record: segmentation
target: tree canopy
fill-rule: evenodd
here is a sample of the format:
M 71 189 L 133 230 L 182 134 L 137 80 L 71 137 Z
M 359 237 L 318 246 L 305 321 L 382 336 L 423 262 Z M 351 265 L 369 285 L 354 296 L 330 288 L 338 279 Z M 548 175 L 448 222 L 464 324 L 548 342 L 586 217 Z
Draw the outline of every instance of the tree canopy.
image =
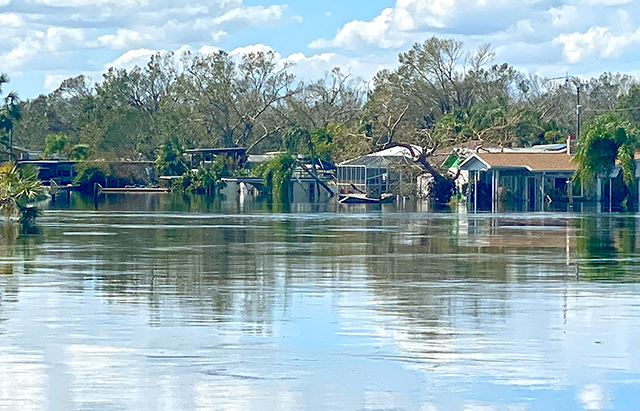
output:
M 495 63 L 495 55 L 488 44 L 469 51 L 461 41 L 433 37 L 400 54 L 396 68 L 379 71 L 373 79 L 360 79 L 336 68 L 318 79 L 296 78 L 291 71 L 291 63 L 282 61 L 274 53 L 256 52 L 237 57 L 223 51 L 207 54 L 166 52 L 153 55 L 144 67 L 109 69 L 95 82 L 82 75 L 66 79 L 53 92 L 17 103 L 16 99 L 5 100 L 1 118 L 8 118 L 10 110 L 19 109 L 20 121 L 11 122 L 17 144 L 73 157 L 100 159 L 162 160 L 167 171 L 176 173 L 184 169 L 177 151 L 186 148 L 223 147 L 246 147 L 250 154 L 271 151 L 290 151 L 295 154 L 310 155 L 337 162 L 396 144 L 416 144 L 428 150 L 471 141 L 507 147 L 518 147 L 563 141 L 567 135 L 576 133 L 575 107 L 576 85 L 580 85 L 585 125 L 607 111 L 618 110 L 619 117 L 633 127 L 640 121 L 640 83 L 633 76 L 609 73 L 587 80 L 576 78 L 550 80 L 522 73 L 507 63 Z M 0 133 L 7 130 L 6 123 L 0 124 Z M 623 151 L 631 145 L 622 143 Z
M 576 155 L 574 159 L 579 167 L 576 173 L 576 177 L 584 182 L 591 183 L 599 176 L 608 176 L 615 166 L 617 160 L 620 164 L 625 182 L 628 184 L 635 180 L 635 167 L 634 154 L 638 146 L 638 135 L 635 127 L 627 120 L 617 113 L 608 112 L 600 115 L 592 120 L 588 125 L 582 137 L 578 142 Z

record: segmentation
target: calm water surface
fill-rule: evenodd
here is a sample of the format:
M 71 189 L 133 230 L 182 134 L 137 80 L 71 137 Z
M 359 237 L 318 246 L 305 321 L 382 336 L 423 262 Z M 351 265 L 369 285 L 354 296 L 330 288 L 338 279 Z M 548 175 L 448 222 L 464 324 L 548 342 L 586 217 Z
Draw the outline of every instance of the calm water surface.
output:
M 115 196 L 94 207 L 79 201 L 53 207 L 42 215 L 39 235 L 19 237 L 5 226 L 0 239 L 0 410 L 475 410 L 637 410 L 640 406 L 640 260 L 640 223 L 638 216 L 557 214 L 470 215 L 405 212 L 389 209 L 342 208 L 325 212 L 313 207 L 286 213 L 233 205 L 186 204 L 171 198 Z

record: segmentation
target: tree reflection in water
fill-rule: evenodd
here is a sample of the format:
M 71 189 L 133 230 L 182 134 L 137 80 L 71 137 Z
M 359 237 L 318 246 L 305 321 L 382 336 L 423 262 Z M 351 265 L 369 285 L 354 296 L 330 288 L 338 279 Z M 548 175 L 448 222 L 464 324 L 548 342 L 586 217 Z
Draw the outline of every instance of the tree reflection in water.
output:
M 514 404 L 536 395 L 522 386 L 566 387 L 576 364 L 586 357 L 595 368 L 619 367 L 633 373 L 633 366 L 621 366 L 630 354 L 629 348 L 600 352 L 592 340 L 600 341 L 610 334 L 611 322 L 635 332 L 628 321 L 633 310 L 626 298 L 638 271 L 636 224 L 634 217 L 560 214 L 511 215 L 396 213 L 389 209 L 343 208 L 339 212 L 273 213 L 261 204 L 240 213 L 237 204 L 219 204 L 201 209 L 194 201 L 183 211 L 177 199 L 142 196 L 127 204 L 105 201 L 95 211 L 89 202 L 85 211 L 52 209 L 41 218 L 41 235 L 32 237 L 5 236 L 0 244 L 0 320 L 18 318 L 13 310 L 27 294 L 33 304 L 42 294 L 56 302 L 55 313 L 68 314 L 64 303 L 88 309 L 59 320 L 75 333 L 51 334 L 65 342 L 71 341 L 77 357 L 91 359 L 96 338 L 114 358 L 137 366 L 137 379 L 160 371 L 176 374 L 175 384 L 190 393 L 197 384 L 211 390 L 233 387 L 239 378 L 257 398 L 276 385 L 268 382 L 275 370 L 284 377 L 277 384 L 307 396 L 307 387 L 337 395 L 322 384 L 322 377 L 355 390 L 362 381 L 346 379 L 344 369 L 364 366 L 373 371 L 359 376 L 364 381 L 382 381 L 385 389 L 406 384 L 385 380 L 386 372 L 399 363 L 419 376 L 406 385 L 436 392 L 451 388 L 475 398 L 487 398 L 472 392 L 470 379 L 476 378 L 500 393 L 520 391 Z M 178 335 L 178 348 L 171 346 L 175 368 L 155 361 L 160 340 L 135 346 L 128 337 L 155 330 L 161 336 Z M 620 286 L 614 294 L 600 287 L 599 280 Z M 82 371 L 85 363 L 78 360 L 67 367 Z M 119 344 L 131 348 L 126 355 L 114 349 Z M 185 360 L 195 349 L 203 358 Z M 614 319 L 613 311 L 628 313 Z M 583 321 L 583 313 L 591 315 L 588 324 Z M 598 323 L 600 309 L 607 317 Z M 119 379 L 112 387 L 127 386 Z M 98 324 L 81 322 L 86 317 Z

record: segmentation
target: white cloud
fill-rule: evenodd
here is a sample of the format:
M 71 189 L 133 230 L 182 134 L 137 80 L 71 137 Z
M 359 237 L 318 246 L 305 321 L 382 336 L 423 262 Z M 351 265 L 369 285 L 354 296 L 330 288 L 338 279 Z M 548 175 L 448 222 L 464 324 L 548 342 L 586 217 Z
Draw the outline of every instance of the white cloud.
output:
M 288 26 L 303 21 L 297 10 L 282 0 L 271 0 L 260 6 L 247 4 L 242 0 L 24 0 L 20 1 L 0 0 L 0 56 L 4 70 L 15 78 L 19 72 L 24 73 L 24 83 L 33 89 L 27 79 L 38 78 L 38 85 L 47 74 L 96 72 L 113 63 L 123 66 L 146 62 L 148 55 L 135 56 L 143 50 L 175 50 L 185 45 L 191 50 L 235 49 L 236 56 L 242 48 L 265 42 L 263 30 L 246 30 L 258 26 L 272 31 L 284 28 L 282 36 L 268 34 L 269 44 L 279 51 L 288 50 L 280 59 L 297 60 L 296 75 L 320 75 L 335 65 L 363 76 L 372 76 L 379 67 L 395 67 L 397 52 L 406 51 L 412 43 L 421 42 L 432 36 L 463 40 L 467 48 L 472 49 L 485 42 L 491 43 L 496 51 L 498 63 L 505 61 L 521 69 L 558 76 L 568 71 L 574 75 L 609 70 L 636 71 L 635 61 L 640 37 L 640 3 L 629 0 L 396 0 L 386 9 L 371 10 L 374 5 L 362 4 L 372 19 L 349 21 L 333 32 L 326 32 L 328 25 L 310 25 L 303 28 L 312 31 L 296 37 Z M 313 17 L 336 16 L 329 10 Z M 27 97 L 41 91 L 23 91 Z M 315 53 L 309 49 L 323 49 Z
M 311 48 L 341 47 L 355 49 L 365 46 L 373 46 L 385 49 L 402 47 L 416 40 L 416 34 L 449 32 L 451 34 L 459 34 L 476 31 L 481 34 L 507 28 L 518 21 L 518 17 L 524 18 L 528 15 L 527 10 L 534 11 L 540 6 L 536 5 L 547 0 L 496 0 L 492 1 L 482 0 L 396 0 L 395 7 L 385 9 L 371 21 L 363 21 L 355 20 L 345 24 L 332 39 L 321 38 L 309 43 Z M 507 10 L 512 19 L 502 19 Z
M 383 57 L 373 55 L 369 55 L 357 57 L 348 57 L 344 55 L 335 53 L 325 53 L 313 55 L 308 57 L 301 53 L 293 53 L 282 60 L 296 64 L 290 70 L 298 77 L 304 79 L 310 79 L 319 78 L 334 68 L 339 67 L 343 73 L 359 77 L 366 81 L 370 80 L 378 71 L 394 67 L 396 63 L 396 59 L 395 55 Z
M 21 16 L 15 13 L 0 13 L 0 27 L 7 28 L 11 27 L 13 28 L 23 26 L 24 22 Z
M 584 33 L 578 33 L 562 34 L 557 37 L 554 43 L 562 45 L 564 55 L 569 63 L 577 63 L 583 61 L 588 58 L 594 56 L 605 58 L 617 57 L 627 48 L 640 42 L 640 30 L 630 33 L 622 33 L 618 35 L 613 34 L 609 28 L 601 27 L 593 27 Z
M 199 53 L 204 54 L 211 54 L 219 52 L 221 50 L 219 47 L 213 46 L 202 46 L 198 51 Z
M 391 30 L 392 25 L 394 21 L 393 9 L 385 9 L 380 15 L 370 22 L 358 21 L 353 21 L 343 26 L 332 40 L 320 39 L 314 41 L 310 43 L 309 47 L 314 48 L 343 47 L 350 49 L 356 49 L 365 45 L 376 45 L 382 48 L 393 48 L 402 46 L 406 41 L 407 35 L 399 31 Z
M 530 20 L 526 19 L 528 20 L 522 20 L 517 22 L 516 28 L 516 32 L 520 33 L 521 34 L 527 34 L 534 33 L 535 31 Z
M 270 25 L 279 23 L 282 19 L 284 14 L 287 9 L 287 6 L 274 5 L 267 7 L 256 6 L 237 8 L 233 9 L 222 15 L 213 19 L 212 22 L 216 25 L 222 25 L 228 23 L 244 22 L 249 25 L 254 26 Z
M 234 57 L 239 58 L 243 55 L 250 53 L 263 52 L 274 52 L 277 66 L 281 66 L 286 63 L 293 63 L 289 70 L 300 79 L 308 80 L 322 77 L 334 68 L 338 67 L 346 74 L 351 74 L 355 76 L 360 77 L 364 80 L 368 80 L 374 76 L 380 70 L 393 67 L 396 63 L 396 56 L 384 57 L 372 55 L 357 57 L 348 57 L 344 55 L 336 53 L 324 53 L 307 56 L 303 53 L 293 53 L 285 57 L 276 51 L 272 47 L 262 44 L 255 44 L 234 49 L 229 53 Z M 208 52 L 208 49 L 201 49 L 200 52 Z
M 389 56 L 407 50 L 412 43 L 421 42 L 433 36 L 463 40 L 467 49 L 472 49 L 483 43 L 491 43 L 497 53 L 497 62 L 506 62 L 532 73 L 547 73 L 552 76 L 561 75 L 567 71 L 574 75 L 604 71 L 634 71 L 640 42 L 640 3 L 629 0 L 396 0 L 392 7 L 381 10 L 375 17 L 368 21 L 356 20 L 348 22 L 338 29 L 332 37 L 318 37 L 307 45 L 313 49 L 329 49 L 340 54 L 342 49 L 350 50 L 349 54 L 360 56 L 368 53 L 381 54 Z
M 252 53 L 265 52 L 263 53 L 273 52 L 276 54 L 276 58 L 280 59 L 280 55 L 274 51 L 271 47 L 263 44 L 257 44 L 253 45 L 250 45 L 242 47 L 239 47 L 231 51 L 230 54 L 233 56 L 241 56 L 247 54 Z
M 97 39 L 97 45 L 107 47 L 111 49 L 124 49 L 134 47 L 139 44 L 143 44 L 150 41 L 158 38 L 164 36 L 164 32 L 157 33 L 159 30 L 152 30 L 157 32 L 155 35 L 149 32 L 145 33 L 141 33 L 137 31 L 126 29 L 120 29 L 114 34 L 109 34 L 101 36 Z
M 574 6 L 565 5 L 558 8 L 550 8 L 549 12 L 552 21 L 552 25 L 558 27 L 564 27 L 569 26 L 573 23 L 579 19 L 578 9 Z
M 74 7 L 78 8 L 85 7 L 103 7 L 107 6 L 114 7 L 122 7 L 129 8 L 143 6 L 148 6 L 148 0 L 35 0 L 35 3 L 56 7 Z
M 43 84 L 44 89 L 48 92 L 55 90 L 59 87 L 63 80 L 72 76 L 68 74 L 46 74 Z
M 584 3 L 591 6 L 616 6 L 629 4 L 633 2 L 633 0 L 585 0 Z
M 126 52 L 112 62 L 105 65 L 105 68 L 113 67 L 118 68 L 127 68 L 129 69 L 135 66 L 139 66 L 144 67 L 147 63 L 151 56 L 162 51 L 160 50 L 152 50 L 143 48 L 143 49 L 130 50 Z
M 78 74 L 98 71 L 111 64 L 124 67 L 146 62 L 148 55 L 156 50 L 174 50 L 185 44 L 195 50 L 205 47 L 218 47 L 221 42 L 250 27 L 276 27 L 301 21 L 301 17 L 293 15 L 286 4 L 276 4 L 261 6 L 246 5 L 241 0 L 23 0 L 29 7 L 5 0 L 0 0 L 2 11 L 0 17 L 0 57 L 3 62 L 3 71 L 9 71 L 12 76 L 19 72 L 24 72 L 26 77 L 37 76 L 45 79 L 45 88 L 49 89 L 61 73 L 74 72 Z M 113 50 L 120 51 L 119 57 Z M 43 90 L 26 94 L 36 94 Z
M 37 31 L 33 33 L 28 37 L 20 41 L 4 53 L 0 54 L 0 61 L 4 61 L 7 66 L 14 69 L 20 68 L 34 57 L 42 53 L 53 53 L 61 51 L 65 47 L 73 46 L 81 43 L 84 39 L 84 31 L 80 29 L 74 29 L 62 27 L 51 27 L 44 31 Z

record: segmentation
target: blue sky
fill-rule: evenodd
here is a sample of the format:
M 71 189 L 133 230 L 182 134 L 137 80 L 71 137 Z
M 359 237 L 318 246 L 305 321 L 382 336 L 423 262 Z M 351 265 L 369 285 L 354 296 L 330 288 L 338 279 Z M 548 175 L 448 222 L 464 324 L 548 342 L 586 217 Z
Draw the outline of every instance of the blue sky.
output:
M 300 0 L 0 0 L 0 72 L 8 73 L 12 80 L 10 87 L 26 98 L 55 89 L 64 78 L 84 73 L 97 81 L 106 68 L 115 66 L 128 68 L 145 63 L 151 53 L 164 50 L 186 50 L 205 52 L 220 48 L 239 54 L 254 50 L 274 50 L 280 59 L 295 62 L 294 74 L 304 78 L 317 77 L 336 66 L 367 79 L 380 69 L 394 66 L 399 52 L 434 35 L 462 39 L 471 50 L 486 41 L 494 46 L 497 62 L 507 62 L 528 73 L 555 77 L 568 72 L 572 75 L 593 76 L 605 71 L 637 73 L 640 41 L 640 3 L 636 0 L 345 0 L 306 1 Z

